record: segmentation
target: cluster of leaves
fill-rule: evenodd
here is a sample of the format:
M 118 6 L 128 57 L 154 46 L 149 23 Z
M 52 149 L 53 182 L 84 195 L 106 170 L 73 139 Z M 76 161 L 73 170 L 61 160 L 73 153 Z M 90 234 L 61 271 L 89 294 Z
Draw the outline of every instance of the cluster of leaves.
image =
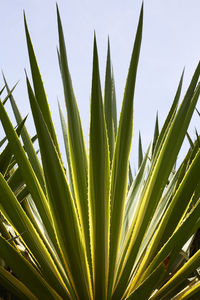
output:
M 138 170 L 133 178 L 129 161 L 133 126 L 133 102 L 137 69 L 142 38 L 143 6 L 141 11 L 126 84 L 119 123 L 117 119 L 114 78 L 112 73 L 109 44 L 108 49 L 104 95 L 102 96 L 99 72 L 97 47 L 94 39 L 90 126 L 89 133 L 89 154 L 86 149 L 82 127 L 68 66 L 64 37 L 59 13 L 57 9 L 59 42 L 58 56 L 63 84 L 67 114 L 67 121 L 60 107 L 60 115 L 67 160 L 67 167 L 63 163 L 42 80 L 25 18 L 25 29 L 33 83 L 33 89 L 27 75 L 26 80 L 31 109 L 37 134 L 31 139 L 5 78 L 5 86 L 8 95 L 0 103 L 0 117 L 6 136 L 1 142 L 1 146 L 8 142 L 0 156 L 0 264 L 0 284 L 5 293 L 13 295 L 19 299 L 114 299 L 186 299 L 196 297 L 200 291 L 198 268 L 200 263 L 200 252 L 198 244 L 200 221 L 200 179 L 199 175 L 200 165 L 199 135 L 194 143 L 186 132 L 196 106 L 200 91 L 198 81 L 200 73 L 200 63 L 197 67 L 182 102 L 178 104 L 180 98 L 183 78 L 182 74 L 171 108 L 160 132 L 156 120 L 154 136 L 151 144 L 143 156 L 141 137 L 139 141 L 139 161 Z M 190 149 L 177 170 L 175 166 L 179 151 L 186 135 L 190 142 Z M 14 128 L 6 112 L 5 103 L 9 98 L 17 123 L 17 128 Z M 40 160 L 33 144 L 38 138 Z M 185 245 L 196 232 L 195 239 Z

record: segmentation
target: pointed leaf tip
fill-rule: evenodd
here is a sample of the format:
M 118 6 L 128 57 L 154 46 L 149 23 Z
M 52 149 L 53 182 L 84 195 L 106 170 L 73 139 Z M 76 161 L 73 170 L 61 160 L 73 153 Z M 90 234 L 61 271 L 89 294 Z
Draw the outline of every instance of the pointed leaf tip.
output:
M 94 29 L 94 40 L 96 43 L 96 31 Z
M 110 39 L 108 34 L 108 50 L 110 53 Z
M 96 35 L 95 30 L 94 32 L 94 47 L 93 45 L 94 58 L 98 56 L 97 46 Z
M 144 6 L 144 2 L 143 0 L 141 7 L 139 20 L 143 22 L 143 18 Z
M 57 3 L 56 1 L 56 6 L 57 16 L 60 18 L 59 8 Z
M 28 29 L 26 17 L 25 10 L 23 10 L 24 24 L 26 32 Z
M 24 70 L 26 78 L 28 77 L 26 69 L 24 67 Z

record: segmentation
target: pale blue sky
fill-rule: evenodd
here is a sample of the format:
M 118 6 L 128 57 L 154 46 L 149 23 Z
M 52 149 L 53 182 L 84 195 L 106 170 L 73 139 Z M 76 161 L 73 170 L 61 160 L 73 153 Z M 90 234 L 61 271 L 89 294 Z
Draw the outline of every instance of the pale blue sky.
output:
M 186 67 L 184 86 L 184 91 L 200 58 L 200 40 L 199 36 L 200 22 L 200 0 L 194 0 L 150 0 L 144 2 L 144 26 L 142 46 L 136 86 L 133 149 L 137 147 L 138 132 L 140 128 L 145 148 L 152 138 L 156 113 L 158 109 L 161 124 L 164 119 L 172 101 L 183 67 Z M 119 114 L 137 23 L 142 0 L 103 0 L 99 1 L 85 0 L 58 0 L 66 41 L 70 69 L 87 141 L 88 137 L 89 111 L 89 104 L 91 84 L 93 32 L 96 31 L 101 71 L 102 88 L 104 81 L 107 41 L 109 34 L 111 45 L 111 52 L 115 75 L 118 109 Z M 29 108 L 25 82 L 24 67 L 30 73 L 25 38 L 23 20 L 23 9 L 25 10 L 28 24 L 50 105 L 59 138 L 61 141 L 61 133 L 58 114 L 57 101 L 58 96 L 64 108 L 64 102 L 60 77 L 57 60 L 56 47 L 58 43 L 55 0 L 0 0 L 0 26 L 1 36 L 0 59 L 0 67 L 4 72 L 10 86 L 21 80 L 14 94 L 15 98 L 23 116 L 29 112 Z M 200 118 L 196 117 L 191 127 L 190 133 L 194 137 L 194 124 L 198 127 Z M 26 124 L 31 127 L 31 117 Z M 4 83 L 0 78 L 1 88 Z

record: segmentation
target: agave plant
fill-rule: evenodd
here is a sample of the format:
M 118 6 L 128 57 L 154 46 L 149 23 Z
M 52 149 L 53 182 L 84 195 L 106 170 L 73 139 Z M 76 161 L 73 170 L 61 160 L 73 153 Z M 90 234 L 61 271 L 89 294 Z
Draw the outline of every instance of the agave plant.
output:
M 25 18 L 25 28 L 33 85 L 26 74 L 27 89 L 38 140 L 40 158 L 29 135 L 12 94 L 4 77 L 5 84 L 8 94 L 4 100 L 0 102 L 0 117 L 8 144 L 0 157 L 0 211 L 2 215 L 0 222 L 0 256 L 4 264 L 0 266 L 0 285 L 19 299 L 173 299 L 186 299 L 197 296 L 200 290 L 198 268 L 200 264 L 200 252 L 197 239 L 200 225 L 200 180 L 199 176 L 200 164 L 199 135 L 194 142 L 187 132 L 200 92 L 198 81 L 200 73 L 200 63 L 196 68 L 192 80 L 180 105 L 183 74 L 182 75 L 170 110 L 160 132 L 156 118 L 154 136 L 144 156 L 140 136 L 139 141 L 139 167 L 134 177 L 132 174 L 129 159 L 132 138 L 134 94 L 137 70 L 142 37 L 143 17 L 143 6 L 142 6 L 123 98 L 119 123 L 117 119 L 114 76 L 111 68 L 110 47 L 108 43 L 104 96 L 102 94 L 99 71 L 96 37 L 94 37 L 93 63 L 89 139 L 89 151 L 85 144 L 82 126 L 69 70 L 62 26 L 59 12 L 57 7 L 59 44 L 58 57 L 63 84 L 67 117 L 59 105 L 60 117 L 68 165 L 64 165 L 42 80 Z M 190 149 L 177 169 L 176 160 L 186 134 L 190 143 Z M 4 104 L 9 97 L 18 125 L 16 131 L 9 118 Z M 188 242 L 196 232 L 194 241 Z M 7 172 L 14 167 L 13 175 Z M 1 164 L 5 160 L 4 170 Z

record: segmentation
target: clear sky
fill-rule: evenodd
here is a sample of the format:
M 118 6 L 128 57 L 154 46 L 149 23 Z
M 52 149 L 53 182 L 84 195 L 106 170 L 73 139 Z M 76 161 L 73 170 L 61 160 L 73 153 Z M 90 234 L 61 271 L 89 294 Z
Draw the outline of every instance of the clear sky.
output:
M 172 102 L 179 79 L 184 66 L 186 67 L 184 86 L 184 92 L 200 57 L 200 40 L 199 36 L 200 24 L 200 0 L 145 0 L 144 5 L 144 27 L 141 53 L 136 86 L 133 149 L 135 154 L 137 145 L 138 133 L 140 129 L 145 149 L 152 138 L 156 113 L 158 109 L 160 123 L 162 123 Z M 93 37 L 94 30 L 96 31 L 101 71 L 102 88 L 103 89 L 106 58 L 107 39 L 109 34 L 111 45 L 111 52 L 115 78 L 117 96 L 118 114 L 120 110 L 127 73 L 142 0 L 103 0 L 99 1 L 89 0 L 58 0 L 57 2 L 61 13 L 67 48 L 69 64 L 75 92 L 83 123 L 86 140 L 88 140 L 89 104 L 91 85 Z M 28 24 L 49 101 L 59 139 L 61 142 L 61 133 L 57 105 L 57 97 L 59 98 L 64 109 L 64 102 L 60 76 L 57 59 L 56 48 L 58 44 L 56 13 L 56 3 L 52 0 L 0 0 L 0 30 L 1 34 L 0 59 L 0 67 L 4 72 L 10 87 L 20 80 L 14 94 L 15 98 L 23 116 L 30 112 L 25 82 L 24 67 L 30 75 L 23 21 L 23 8 L 25 11 Z M 199 127 L 199 118 L 196 116 L 189 131 L 194 138 L 194 126 Z M 30 115 L 27 125 L 34 133 Z M 0 78 L 0 88 L 4 81 Z

